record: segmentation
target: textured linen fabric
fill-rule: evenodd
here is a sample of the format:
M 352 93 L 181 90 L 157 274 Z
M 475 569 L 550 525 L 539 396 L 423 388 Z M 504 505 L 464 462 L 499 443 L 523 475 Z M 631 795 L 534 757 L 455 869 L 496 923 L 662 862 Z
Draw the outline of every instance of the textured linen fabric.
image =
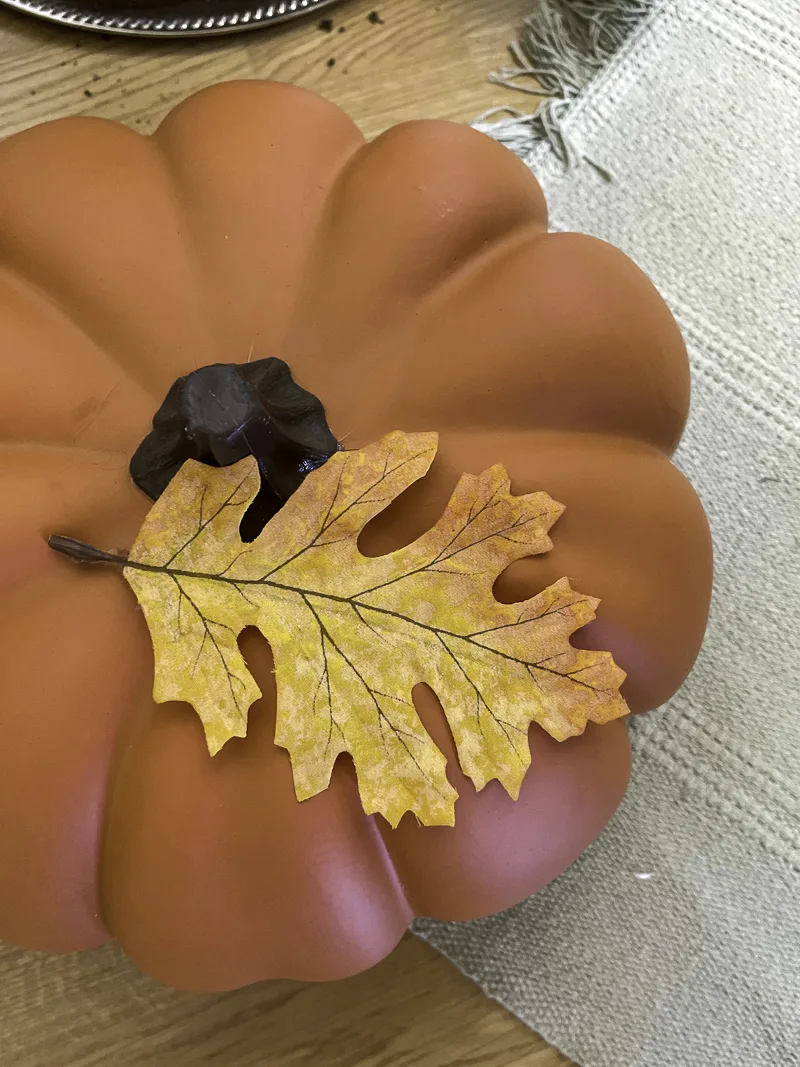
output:
M 800 431 L 800 0 L 671 0 L 661 3 L 571 109 L 562 129 L 574 149 L 614 174 L 610 183 L 590 164 L 564 169 L 547 145 L 538 145 L 528 160 L 547 192 L 555 228 L 591 232 L 622 248 L 652 277 L 679 320 L 690 352 L 694 387 L 691 419 L 676 460 L 703 498 L 714 534 L 717 571 L 709 630 L 698 664 L 688 682 L 666 708 L 631 724 L 635 769 L 629 794 L 611 826 L 577 864 L 547 889 L 505 914 L 463 926 L 420 920 L 415 929 L 489 993 L 585 1067 L 791 1067 L 800 1060 Z

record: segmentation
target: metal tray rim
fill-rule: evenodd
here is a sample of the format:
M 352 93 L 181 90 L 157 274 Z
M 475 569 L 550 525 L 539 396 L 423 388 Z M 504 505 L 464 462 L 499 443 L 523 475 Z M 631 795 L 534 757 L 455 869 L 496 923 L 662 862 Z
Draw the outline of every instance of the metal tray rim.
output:
M 71 28 L 132 37 L 169 38 L 192 38 L 230 34 L 275 25 L 303 15 L 309 15 L 339 0 L 275 0 L 259 3 L 242 1 L 242 7 L 221 13 L 192 16 L 169 14 L 170 4 L 166 3 L 160 7 L 144 7 L 140 15 L 116 15 L 102 12 L 65 0 L 0 0 L 2 4 L 16 11 Z

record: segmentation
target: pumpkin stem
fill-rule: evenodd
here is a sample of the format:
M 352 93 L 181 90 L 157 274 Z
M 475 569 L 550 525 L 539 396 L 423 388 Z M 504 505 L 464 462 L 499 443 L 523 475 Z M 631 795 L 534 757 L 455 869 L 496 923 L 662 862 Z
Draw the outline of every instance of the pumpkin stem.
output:
M 322 401 L 295 382 L 287 363 L 274 357 L 239 365 L 217 364 L 200 368 L 176 380 L 153 419 L 153 429 L 143 440 L 130 462 L 130 472 L 135 484 L 153 500 L 158 499 L 187 458 L 212 466 L 226 467 L 251 454 L 258 461 L 261 483 L 259 492 L 243 517 L 240 532 L 244 542 L 253 541 L 311 471 L 324 464 L 338 449 L 338 444 L 327 423 Z

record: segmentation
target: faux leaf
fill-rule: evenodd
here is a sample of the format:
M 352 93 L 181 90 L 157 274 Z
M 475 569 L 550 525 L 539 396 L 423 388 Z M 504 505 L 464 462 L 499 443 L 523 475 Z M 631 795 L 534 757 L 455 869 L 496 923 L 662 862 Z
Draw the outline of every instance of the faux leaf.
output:
M 446 761 L 416 715 L 411 691 L 426 682 L 438 696 L 453 735 L 461 767 L 479 790 L 494 777 L 516 799 L 529 764 L 528 727 L 534 720 L 559 741 L 582 732 L 588 720 L 603 723 L 628 713 L 618 688 L 625 676 L 608 653 L 574 649 L 569 635 L 594 618 L 597 600 L 574 591 L 566 577 L 524 603 L 501 605 L 492 594 L 496 576 L 513 561 L 551 548 L 548 531 L 563 509 L 544 492 L 514 496 L 504 467 L 463 475 L 440 521 L 413 544 L 377 559 L 362 556 L 356 542 L 366 523 L 427 471 L 436 453 L 437 435 L 393 433 L 362 451 L 340 452 L 308 477 L 253 542 L 244 544 L 238 533 L 242 516 L 259 489 L 258 467 L 252 457 L 220 470 L 188 460 L 150 511 L 123 570 L 143 609 L 155 646 L 155 700 L 190 702 L 201 717 L 212 756 L 231 736 L 245 736 L 249 706 L 261 695 L 239 649 L 236 638 L 246 626 L 256 626 L 269 641 L 274 655 L 278 705 L 275 742 L 289 752 L 299 801 L 325 790 L 338 754 L 352 754 L 364 811 L 382 814 L 393 827 L 408 810 L 425 825 L 453 825 L 456 794 L 446 775 Z

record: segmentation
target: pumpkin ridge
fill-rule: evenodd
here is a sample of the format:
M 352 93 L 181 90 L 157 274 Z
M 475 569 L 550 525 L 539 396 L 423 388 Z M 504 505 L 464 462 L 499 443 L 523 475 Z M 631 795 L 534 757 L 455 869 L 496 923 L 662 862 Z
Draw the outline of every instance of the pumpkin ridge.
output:
M 202 360 L 208 355 L 208 334 L 194 325 L 202 313 L 190 282 L 189 265 L 176 225 L 174 198 L 165 195 L 164 169 L 148 137 L 112 121 L 67 118 L 10 139 L 0 155 L 0 184 L 6 203 L 0 239 L 8 268 L 36 285 L 50 303 L 55 306 L 143 390 L 158 400 L 173 365 L 177 373 L 187 369 L 187 357 Z M 48 164 L 47 154 L 51 149 L 61 161 L 60 172 Z M 29 166 L 38 173 L 35 182 L 24 179 Z
M 502 147 L 475 131 L 438 120 L 417 120 L 398 125 L 358 148 L 345 162 L 328 187 L 314 237 L 310 245 L 289 328 L 287 351 L 281 355 L 299 368 L 308 350 L 308 304 L 322 306 L 312 315 L 311 344 L 317 344 L 321 326 L 337 312 L 325 301 L 331 284 L 337 285 L 337 268 L 341 267 L 356 286 L 366 281 L 367 294 L 361 296 L 362 309 L 353 291 L 343 292 L 342 300 L 352 302 L 357 323 L 342 344 L 334 342 L 337 358 L 356 368 L 365 350 L 370 351 L 415 318 L 435 293 L 484 255 L 533 226 L 546 233 L 546 209 L 542 195 L 530 172 Z M 460 189 L 457 175 L 459 160 L 466 166 L 487 156 L 508 193 L 508 204 L 488 198 L 485 186 L 477 180 Z M 349 257 L 337 258 L 341 240 L 365 244 L 364 253 L 377 259 L 379 296 L 392 291 L 392 304 L 378 313 L 372 310 L 371 292 L 376 286 L 375 275 Z M 392 202 L 410 203 L 411 238 L 389 224 L 384 235 L 380 215 L 390 214 Z M 373 216 L 380 236 L 401 247 L 387 268 L 382 244 L 374 238 Z M 417 247 L 421 234 L 437 234 L 429 257 L 427 244 Z M 440 176 L 442 158 L 447 158 L 447 168 Z M 380 182 L 380 196 L 370 192 Z M 396 268 L 396 276 L 386 274 Z
M 180 236 L 180 243 L 196 299 L 195 303 L 200 308 L 203 319 L 203 329 L 210 339 L 217 356 L 212 362 L 231 362 L 230 354 L 226 352 L 224 343 L 217 335 L 217 330 L 209 314 L 209 294 L 205 277 L 200 265 L 199 246 L 196 236 L 194 219 L 191 210 L 183 206 L 180 195 L 181 185 L 180 179 L 169 153 L 168 143 L 158 138 L 157 131 L 153 135 L 141 137 L 147 142 L 163 171 L 167 195 L 176 219 L 176 230 Z
M 360 342 L 350 353 L 350 359 L 355 367 L 360 362 L 371 364 L 374 349 L 395 337 L 405 329 L 411 328 L 426 313 L 435 314 L 438 303 L 446 300 L 463 285 L 469 284 L 473 277 L 489 271 L 508 254 L 512 253 L 520 246 L 548 236 L 547 232 L 539 229 L 537 223 L 531 222 L 520 232 L 511 231 L 500 236 L 480 253 L 469 257 L 439 278 L 432 288 L 420 295 L 416 302 L 403 310 L 397 318 L 383 322 L 378 329 Z
M 429 409 L 436 408 L 437 426 L 450 425 L 451 412 L 471 403 L 483 428 L 519 422 L 534 430 L 606 434 L 650 442 L 665 456 L 673 454 L 688 413 L 688 360 L 676 326 L 665 330 L 662 301 L 649 279 L 604 243 L 578 233 L 524 233 L 519 241 L 509 241 L 473 271 L 463 273 L 421 308 L 407 334 L 391 351 L 402 353 L 403 370 L 386 402 L 386 410 L 402 410 L 412 403 L 411 389 L 424 373 L 428 390 L 412 399 L 421 424 L 430 423 Z M 583 322 L 560 297 L 562 278 L 573 281 L 595 304 L 593 313 L 586 309 Z M 435 355 L 446 344 L 472 358 L 459 360 L 459 373 L 441 372 Z M 607 316 L 598 294 L 617 308 L 638 298 L 639 318 L 616 319 Z M 571 369 L 562 355 L 582 345 L 588 351 Z M 521 344 L 528 350 L 528 361 L 504 370 L 504 359 L 515 360 Z M 499 384 L 486 391 L 487 359 Z M 578 250 L 588 258 L 581 274 L 573 272 Z M 447 358 L 440 366 L 450 368 Z
M 519 249 L 534 245 L 550 236 L 550 232 L 542 227 L 540 223 L 533 220 L 502 235 L 482 248 L 441 278 L 440 282 L 421 297 L 420 304 L 423 309 L 434 311 L 439 301 L 445 302 L 451 295 L 451 290 L 457 291 L 460 286 L 469 284 L 492 270 L 508 256 L 515 254 Z
M 150 138 L 167 168 L 173 194 L 182 201 L 195 287 L 206 307 L 214 308 L 207 327 L 220 363 L 242 363 L 253 357 L 282 356 L 285 334 L 297 310 L 298 294 L 314 254 L 331 188 L 365 143 L 355 124 L 339 108 L 312 93 L 292 85 L 248 80 L 213 86 L 189 98 L 168 115 Z M 249 229 L 261 247 L 246 239 L 237 247 L 235 234 L 222 234 L 219 224 L 232 218 L 229 209 L 241 187 L 246 203 L 255 196 L 266 208 L 255 212 L 256 226 Z M 257 189 L 242 174 L 269 172 L 273 165 L 282 188 L 292 169 L 306 173 L 289 191 L 291 228 L 285 226 L 286 209 L 282 213 L 268 182 Z M 254 286 L 242 285 L 241 268 L 260 281 L 266 272 L 272 309 L 265 323 L 264 299 L 254 296 Z M 203 129 L 199 150 L 186 163 L 186 146 L 196 128 Z M 285 262 L 277 273 L 270 270 L 286 241 L 289 254 L 288 274 Z M 292 360 L 293 369 L 302 371 L 302 354 Z M 315 129 L 322 118 L 327 126 L 323 136 Z M 291 124 L 287 124 L 287 104 L 295 114 Z M 278 255 L 270 254 L 276 234 Z M 228 168 L 219 165 L 231 153 Z M 255 142 L 259 149 L 243 150 Z M 215 211 L 221 197 L 223 207 Z
M 102 457 L 106 456 L 115 460 L 122 460 L 120 467 L 126 467 L 128 460 L 127 450 L 123 449 L 118 450 L 89 447 L 76 443 L 66 442 L 6 440 L 0 438 L 0 457 L 9 453 L 15 453 L 19 455 L 38 453 L 43 454 L 51 453 L 55 455 L 73 452 L 88 456 Z
M 6 284 L 10 284 L 26 299 L 30 299 L 33 310 L 44 305 L 49 310 L 56 313 L 87 345 L 87 350 L 97 355 L 104 361 L 112 364 L 135 389 L 149 398 L 153 395 L 146 385 L 138 379 L 131 367 L 126 365 L 103 344 L 95 338 L 85 324 L 72 313 L 58 294 L 38 284 L 24 268 L 7 260 L 0 262 L 0 270 L 7 274 Z

